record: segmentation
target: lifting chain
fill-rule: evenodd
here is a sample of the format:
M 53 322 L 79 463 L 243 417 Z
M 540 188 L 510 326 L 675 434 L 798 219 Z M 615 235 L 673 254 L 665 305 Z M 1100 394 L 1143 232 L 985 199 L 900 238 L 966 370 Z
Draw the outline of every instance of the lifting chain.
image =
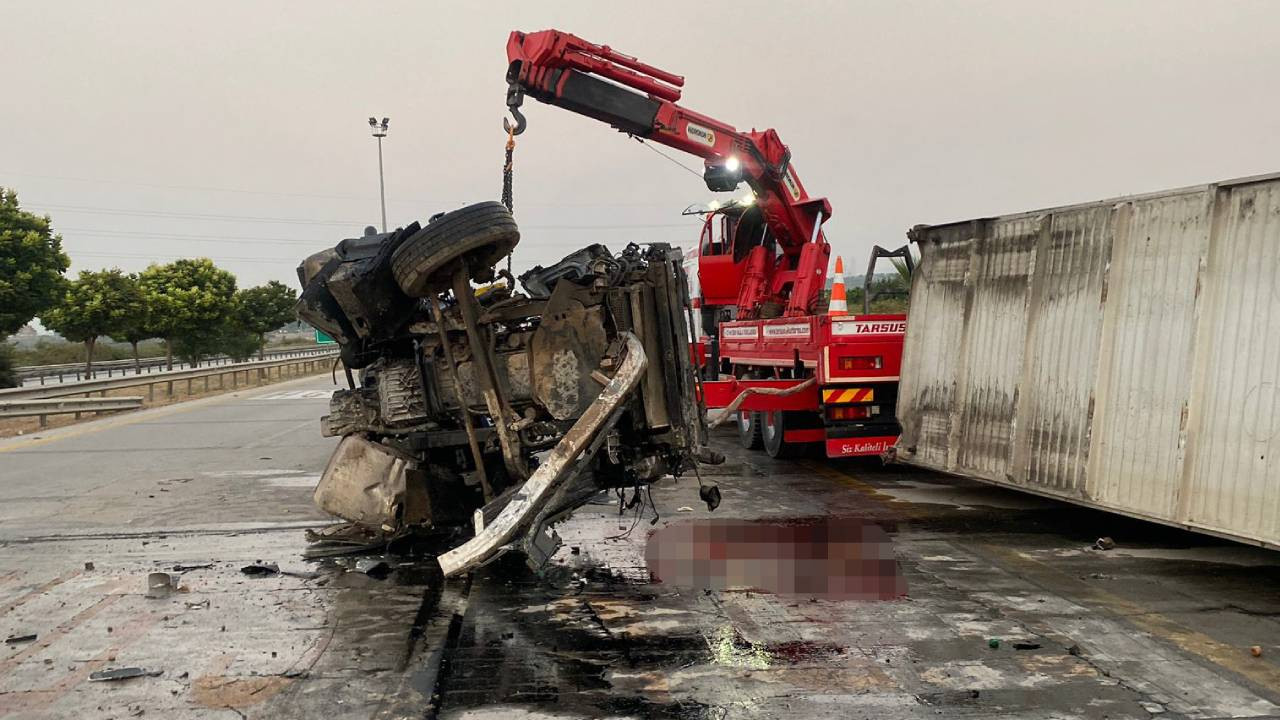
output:
M 515 146 L 515 126 L 508 126 L 508 136 L 505 147 L 505 158 L 503 170 L 503 177 L 501 199 L 502 204 L 506 206 L 510 213 L 513 209 L 513 154 Z M 512 265 L 512 256 L 509 252 L 507 259 L 507 272 L 510 277 Z

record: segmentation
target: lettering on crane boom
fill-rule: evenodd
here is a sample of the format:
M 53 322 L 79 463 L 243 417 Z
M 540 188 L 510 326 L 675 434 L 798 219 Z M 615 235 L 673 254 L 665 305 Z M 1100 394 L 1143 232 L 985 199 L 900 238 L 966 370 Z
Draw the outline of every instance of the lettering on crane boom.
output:
M 801 196 L 799 185 L 794 175 L 794 171 L 789 168 L 783 176 L 783 181 L 789 193 L 794 201 L 799 201 Z
M 722 328 L 722 337 L 726 339 L 734 339 L 738 340 L 747 339 L 757 339 L 759 336 L 759 329 L 755 326 L 730 326 Z
M 686 123 L 686 135 L 689 139 L 700 143 L 710 147 L 714 147 L 716 140 L 715 131 L 692 123 Z
M 832 322 L 831 334 L 836 336 L 882 334 L 905 334 L 906 328 L 906 321 L 900 320 L 864 321 L 854 320 L 841 320 Z

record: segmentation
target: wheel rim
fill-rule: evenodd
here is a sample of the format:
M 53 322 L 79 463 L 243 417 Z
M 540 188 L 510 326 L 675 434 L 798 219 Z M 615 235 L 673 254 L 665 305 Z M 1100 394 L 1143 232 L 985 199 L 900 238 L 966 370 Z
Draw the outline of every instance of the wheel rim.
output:
M 761 413 L 762 427 L 762 433 L 767 442 L 772 443 L 780 429 L 775 412 Z

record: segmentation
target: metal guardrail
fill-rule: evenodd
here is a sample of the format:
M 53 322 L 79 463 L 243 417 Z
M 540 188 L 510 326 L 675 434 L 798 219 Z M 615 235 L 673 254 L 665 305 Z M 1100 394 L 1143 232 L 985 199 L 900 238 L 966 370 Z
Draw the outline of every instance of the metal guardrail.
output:
M 281 377 L 285 367 L 294 365 L 309 366 L 310 370 L 320 363 L 334 359 L 339 355 L 336 349 L 327 349 L 325 353 L 279 360 L 255 361 L 210 367 L 160 372 L 148 375 L 134 375 L 103 379 L 97 379 L 43 386 L 33 386 L 0 390 L 0 403 L 13 400 L 68 397 L 78 395 L 89 397 L 93 394 L 104 396 L 107 391 L 137 387 L 148 387 L 148 399 L 154 399 L 156 385 L 165 385 L 167 394 L 172 395 L 175 382 L 186 382 L 188 395 L 193 391 L 193 381 L 203 379 L 205 391 L 210 389 L 210 378 L 218 377 L 219 383 L 218 388 L 226 388 L 226 376 L 231 376 L 232 387 L 237 387 L 241 373 L 245 373 L 245 384 L 249 385 L 250 373 L 257 372 L 259 376 L 268 378 L 274 368 Z
M 28 399 L 9 401 L 0 401 L 0 418 L 31 417 L 39 416 L 43 420 L 47 415 L 89 412 L 101 412 L 137 409 L 142 407 L 144 399 L 140 396 L 124 396 L 122 397 Z
M 166 357 L 141 358 L 136 367 L 133 359 L 102 361 L 94 361 L 92 369 L 94 379 L 104 373 L 108 378 L 133 374 L 160 372 L 167 362 Z M 45 385 L 45 379 L 56 377 L 58 383 L 62 383 L 64 377 L 74 376 L 79 382 L 84 374 L 84 362 L 30 366 L 22 366 L 14 368 L 15 375 L 22 381 L 37 380 L 39 385 Z M 334 352 L 334 346 L 311 346 L 267 351 L 263 359 L 277 359 L 326 355 Z M 223 355 L 204 358 L 203 363 L 214 366 L 234 364 L 230 357 Z

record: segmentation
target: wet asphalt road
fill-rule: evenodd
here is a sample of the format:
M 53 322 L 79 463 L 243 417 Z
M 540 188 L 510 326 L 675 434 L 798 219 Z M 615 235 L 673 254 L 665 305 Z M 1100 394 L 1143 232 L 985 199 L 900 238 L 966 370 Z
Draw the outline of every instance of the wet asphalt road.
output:
M 820 460 L 778 461 L 738 449 L 728 434 L 716 437 L 729 462 L 703 474 L 722 488 L 725 503 L 712 515 L 698 502 L 695 481 L 663 482 L 653 494 L 660 520 L 623 514 L 608 495 L 557 528 L 566 544 L 540 576 L 505 558 L 465 579 L 442 584 L 429 573 L 430 558 L 402 558 L 386 580 L 301 560 L 303 529 L 328 522 L 310 504 L 310 491 L 334 443 L 317 434 L 330 382 L 312 378 L 0 442 L 0 634 L 37 634 L 36 641 L 0 646 L 0 717 L 333 718 L 899 718 L 978 717 L 1033 718 L 1265 717 L 1280 714 L 1280 555 L 926 473 Z M 845 590 L 795 584 L 814 549 L 839 543 L 841 562 L 827 567 Z M 179 566 L 179 590 L 165 599 L 143 597 L 146 573 Z M 133 666 L 160 673 L 112 684 L 87 681 L 94 670 Z M 690 583 L 707 571 L 783 592 Z M 249 578 L 239 568 L 258 559 L 299 574 Z M 1100 534 L 1116 538 L 1113 551 L 1087 549 Z M 681 545 L 681 538 L 712 537 L 710 545 Z M 839 599 L 850 587 L 865 592 L 862 600 Z

